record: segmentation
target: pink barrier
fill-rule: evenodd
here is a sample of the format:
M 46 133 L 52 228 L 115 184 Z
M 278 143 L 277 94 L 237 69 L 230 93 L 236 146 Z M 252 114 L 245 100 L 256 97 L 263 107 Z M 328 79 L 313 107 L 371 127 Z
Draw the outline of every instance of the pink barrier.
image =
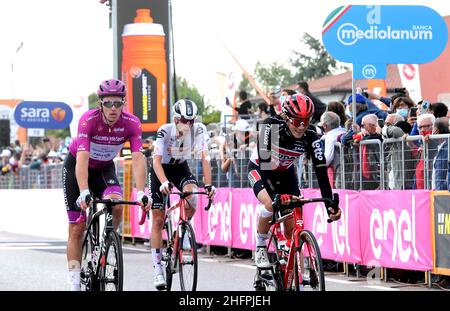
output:
M 395 191 L 365 191 L 360 193 L 360 202 L 361 250 L 364 264 L 403 269 L 425 271 L 432 269 L 432 256 L 431 243 L 429 191 L 423 190 L 411 190 Z
M 327 223 L 328 215 L 323 203 L 309 204 L 305 205 L 303 209 L 303 216 L 306 229 L 312 231 L 316 238 L 323 258 L 337 261 L 353 263 L 361 263 L 360 238 L 360 228 L 359 221 L 360 213 L 358 196 L 360 195 L 357 191 L 347 190 L 336 190 L 340 197 L 340 207 L 342 215 L 340 220 L 331 224 Z M 302 191 L 302 195 L 307 198 L 321 198 L 320 191 L 313 189 L 306 189 Z
M 423 190 L 399 191 L 366 191 L 336 190 L 340 195 L 340 207 L 342 211 L 342 218 L 337 222 L 327 223 L 327 214 L 323 203 L 303 207 L 305 228 L 313 232 L 319 244 L 323 258 L 341 262 L 358 263 L 371 266 L 378 266 L 416 270 L 432 270 L 429 191 Z M 256 228 L 260 205 L 252 190 L 247 188 L 240 189 L 219 188 L 214 203 L 208 213 L 203 208 L 208 202 L 204 196 L 199 197 L 199 207 L 192 222 L 194 227 L 198 243 L 253 250 L 256 242 Z M 148 221 L 142 226 L 138 225 L 140 211 L 136 207 L 131 209 L 132 236 L 148 238 L 150 230 Z M 320 197 L 320 190 L 304 189 L 301 193 L 306 197 Z

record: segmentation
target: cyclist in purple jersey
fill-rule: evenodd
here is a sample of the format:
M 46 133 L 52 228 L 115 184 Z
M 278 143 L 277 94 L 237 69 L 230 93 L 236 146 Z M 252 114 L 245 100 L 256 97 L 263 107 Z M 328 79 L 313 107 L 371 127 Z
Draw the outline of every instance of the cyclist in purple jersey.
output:
M 146 208 L 150 203 L 145 206 L 143 202 L 146 197 L 144 192 L 146 173 L 146 164 L 144 156 L 140 151 L 141 147 L 141 125 L 138 118 L 128 113 L 122 111 L 126 93 L 125 85 L 119 80 L 111 79 L 102 82 L 97 93 L 99 97 L 99 108 L 90 110 L 81 117 L 78 128 L 78 134 L 69 147 L 69 153 L 64 162 L 63 175 L 63 186 L 65 203 L 69 221 L 69 234 L 67 246 L 67 256 L 70 282 L 72 290 L 80 290 L 80 271 L 82 256 L 82 241 L 85 228 L 85 221 L 82 221 L 80 209 L 84 211 L 88 208 L 86 201 L 87 195 L 105 199 L 122 199 L 122 190 L 116 175 L 113 160 L 122 148 L 125 142 L 129 139 L 132 155 L 132 165 L 137 191 L 137 201 L 141 202 L 142 207 Z M 113 210 L 113 225 L 116 230 L 122 221 L 122 206 L 115 206 Z

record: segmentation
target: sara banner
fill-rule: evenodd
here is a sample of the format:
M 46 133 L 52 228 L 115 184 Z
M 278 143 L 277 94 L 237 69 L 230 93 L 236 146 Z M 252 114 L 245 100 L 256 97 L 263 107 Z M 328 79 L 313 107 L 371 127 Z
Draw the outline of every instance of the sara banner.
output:
M 50 102 L 28 101 L 22 101 L 15 107 L 14 118 L 18 125 L 25 128 L 61 129 L 69 127 L 73 117 L 72 109 L 66 104 L 61 102 Z

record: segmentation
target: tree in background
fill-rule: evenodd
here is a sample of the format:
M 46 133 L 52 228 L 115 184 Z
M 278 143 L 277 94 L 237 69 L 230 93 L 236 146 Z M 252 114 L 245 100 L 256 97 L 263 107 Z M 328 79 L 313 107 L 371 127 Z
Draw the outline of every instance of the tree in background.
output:
M 263 86 L 267 91 L 273 89 L 278 86 L 282 86 L 286 87 L 295 84 L 296 80 L 289 69 L 284 67 L 283 65 L 276 62 L 270 64 L 265 66 L 258 61 L 255 67 L 255 74 L 258 80 Z
M 320 78 L 331 74 L 339 70 L 349 70 L 346 67 L 339 65 L 335 59 L 328 53 L 322 43 L 307 33 L 304 34 L 300 42 L 309 50 L 306 54 L 293 50 L 287 66 L 275 62 L 267 65 L 257 62 L 254 72 L 256 80 L 260 83 L 262 88 L 268 91 L 277 86 L 286 87 L 292 86 L 298 81 L 303 80 L 308 81 Z
M 220 112 L 209 105 L 206 105 L 204 98 L 204 95 L 200 94 L 199 90 L 195 86 L 191 86 L 186 79 L 181 77 L 177 77 L 176 82 L 177 80 L 177 93 L 179 99 L 187 98 L 195 102 L 198 108 L 198 115 L 202 116 L 202 123 L 208 124 L 214 122 L 220 122 Z
M 242 79 L 238 87 L 238 92 L 242 90 L 247 92 L 247 93 L 250 97 L 256 95 L 256 91 L 244 74 L 242 74 Z
M 331 74 L 338 69 L 345 69 L 345 67 L 338 65 L 336 60 L 328 53 L 322 43 L 317 39 L 305 32 L 300 42 L 309 49 L 309 53 L 305 54 L 297 51 L 293 51 L 293 54 L 290 58 L 290 63 L 295 71 L 295 80 L 300 81 L 302 80 L 307 81 L 317 79 Z
M 98 100 L 99 98 L 96 92 L 92 92 L 88 97 L 89 109 L 93 109 L 98 107 Z

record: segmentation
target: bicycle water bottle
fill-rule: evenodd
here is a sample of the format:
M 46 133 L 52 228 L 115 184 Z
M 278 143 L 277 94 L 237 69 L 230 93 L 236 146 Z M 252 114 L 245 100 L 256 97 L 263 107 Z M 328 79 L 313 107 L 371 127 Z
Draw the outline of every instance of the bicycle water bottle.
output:
M 167 122 L 167 71 L 165 41 L 165 33 L 162 25 L 154 23 L 152 18 L 150 9 L 137 9 L 134 23 L 125 25 L 123 30 L 122 37 L 123 44 L 122 79 L 127 86 L 127 110 L 139 118 L 142 124 L 142 132 L 156 132 L 158 128 Z

